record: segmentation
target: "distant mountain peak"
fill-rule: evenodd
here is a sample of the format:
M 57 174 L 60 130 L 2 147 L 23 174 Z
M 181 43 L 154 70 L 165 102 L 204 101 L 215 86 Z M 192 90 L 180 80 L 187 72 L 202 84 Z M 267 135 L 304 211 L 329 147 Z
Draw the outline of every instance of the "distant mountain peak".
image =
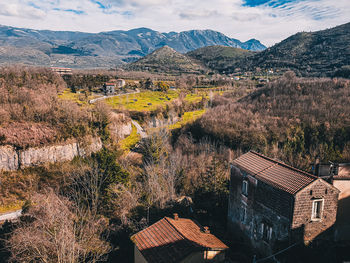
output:
M 160 72 L 175 73 L 197 73 L 204 72 L 204 67 L 200 65 L 195 61 L 186 55 L 180 53 L 168 46 L 166 45 L 154 51 L 148 55 L 129 65 L 127 68 L 133 70 L 143 70 Z
M 119 30 L 97 33 L 89 33 L 65 31 L 35 30 L 3 26 L 0 26 L 0 47 L 3 47 L 10 52 L 10 53 L 3 52 L 0 56 L 0 63 L 20 63 L 43 66 L 88 67 L 115 67 L 126 62 L 132 62 L 148 54 L 161 47 L 167 46 L 177 52 L 184 53 L 203 47 L 215 45 L 219 45 L 235 47 L 254 50 L 264 50 L 266 47 L 259 42 L 242 42 L 238 40 L 227 36 L 219 32 L 208 29 L 204 30 L 192 30 L 180 32 L 175 32 L 163 33 L 144 27 L 132 29 L 127 31 Z M 18 52 L 12 53 L 14 47 Z

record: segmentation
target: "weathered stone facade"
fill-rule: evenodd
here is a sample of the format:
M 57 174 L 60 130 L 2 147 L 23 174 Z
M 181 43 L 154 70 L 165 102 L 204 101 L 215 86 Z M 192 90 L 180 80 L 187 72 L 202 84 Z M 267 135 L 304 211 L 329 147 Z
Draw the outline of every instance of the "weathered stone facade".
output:
M 5 145 L 7 146 L 1 146 L 0 149 L 0 171 L 3 170 L 16 170 L 19 168 L 18 155 L 18 154 L 12 146 Z
M 295 195 L 295 203 L 293 213 L 292 229 L 301 229 L 302 231 L 304 240 L 308 241 L 312 240 L 318 236 L 323 233 L 328 229 L 334 224 L 336 220 L 338 201 L 339 190 L 333 187 L 322 179 L 319 179 L 314 182 L 300 191 Z M 322 214 L 320 219 L 311 219 L 311 212 L 313 208 L 313 202 L 316 200 L 322 200 L 323 204 Z
M 307 178 L 311 182 L 299 181 L 295 180 L 297 177 L 296 173 L 303 172 L 293 168 L 266 158 L 261 161 L 261 165 L 267 165 L 262 171 L 268 175 L 263 178 L 253 172 L 249 173 L 250 168 L 245 169 L 239 165 L 231 165 L 230 192 L 228 214 L 228 226 L 232 233 L 247 240 L 256 249 L 265 254 L 270 254 L 274 252 L 276 248 L 300 241 L 308 242 L 322 235 L 322 239 L 326 235 L 328 230 L 333 226 L 336 220 L 339 190 L 321 178 L 313 177 Z M 281 174 L 286 172 L 286 168 L 291 170 L 291 178 L 281 177 L 276 173 L 281 183 L 272 177 L 270 182 L 264 178 L 269 178 L 267 171 L 279 171 Z M 260 156 L 251 154 L 255 159 L 249 156 L 250 165 L 254 166 Z M 294 184 L 303 184 L 303 186 L 294 188 L 295 192 L 289 186 Z M 286 188 L 282 188 L 284 180 L 291 182 Z M 275 167 L 279 165 L 283 168 L 279 169 Z M 273 165 L 265 164 L 270 161 Z
M 230 191 L 228 215 L 228 224 L 230 231 L 241 231 L 243 238 L 248 239 L 252 246 L 266 254 L 270 254 L 275 246 L 277 242 L 288 240 L 290 232 L 291 219 L 293 199 L 281 191 L 255 179 L 255 178 L 233 166 L 231 168 Z M 242 194 L 242 185 L 245 180 L 248 182 L 248 195 Z M 264 228 L 271 227 L 271 235 L 264 241 Z M 243 213 L 247 213 L 243 222 L 244 217 Z

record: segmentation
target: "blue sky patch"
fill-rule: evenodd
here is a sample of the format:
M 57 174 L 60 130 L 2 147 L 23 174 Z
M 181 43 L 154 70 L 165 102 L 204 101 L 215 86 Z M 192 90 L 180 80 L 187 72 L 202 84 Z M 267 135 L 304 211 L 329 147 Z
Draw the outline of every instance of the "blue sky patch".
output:
M 304 0 L 244 0 L 244 2 L 243 6 L 256 7 L 256 6 L 265 5 L 265 4 L 272 7 L 278 7 L 288 3 L 296 2 L 300 2 Z
M 85 14 L 85 12 L 81 10 L 69 9 L 53 8 L 53 10 L 58 11 L 70 12 L 75 14 L 80 15 Z
M 39 6 L 32 2 L 29 2 L 28 5 L 37 9 L 41 9 L 40 6 Z
M 104 9 L 109 9 L 110 7 L 110 5 L 106 5 L 101 2 L 97 0 L 91 0 L 91 2 L 97 4 L 99 8 Z

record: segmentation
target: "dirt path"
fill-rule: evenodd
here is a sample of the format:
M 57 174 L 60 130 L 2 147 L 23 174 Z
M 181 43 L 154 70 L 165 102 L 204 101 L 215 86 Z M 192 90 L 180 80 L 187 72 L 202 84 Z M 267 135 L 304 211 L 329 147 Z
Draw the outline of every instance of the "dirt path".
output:
M 139 88 L 138 90 L 137 88 L 135 92 L 133 92 L 120 94 L 107 96 L 100 97 L 95 99 L 89 100 L 89 103 L 92 104 L 98 101 L 103 100 L 109 98 L 121 96 L 126 95 L 141 93 L 140 92 Z
M 3 221 L 10 220 L 8 221 L 15 220 L 21 216 L 22 212 L 21 208 L 20 210 L 15 211 L 13 212 L 0 215 L 0 221 Z
M 138 122 L 134 120 L 132 120 L 132 124 L 136 127 L 137 131 L 137 135 L 138 134 L 140 135 L 142 139 L 147 137 L 147 133 L 146 133 Z

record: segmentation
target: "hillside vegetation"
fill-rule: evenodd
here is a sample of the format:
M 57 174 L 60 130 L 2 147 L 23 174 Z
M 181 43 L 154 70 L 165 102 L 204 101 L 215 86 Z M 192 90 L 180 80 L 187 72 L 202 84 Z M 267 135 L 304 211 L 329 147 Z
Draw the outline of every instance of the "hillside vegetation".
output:
M 153 72 L 180 73 L 201 73 L 205 71 L 205 68 L 195 61 L 189 57 L 178 52 L 167 46 L 165 46 L 159 49 L 131 64 L 127 68 L 131 70 L 149 71 Z
M 254 52 L 238 48 L 222 46 L 211 46 L 205 47 L 187 53 L 188 56 L 200 62 L 208 68 L 212 70 L 217 71 L 221 73 L 229 72 L 234 70 L 234 65 L 239 62 L 252 55 L 255 54 Z
M 278 158 L 300 168 L 309 170 L 318 155 L 322 161 L 345 161 L 350 159 L 350 96 L 349 81 L 325 79 L 307 79 L 297 78 L 292 73 L 288 73 L 283 78 L 271 83 L 264 88 L 255 92 L 236 103 L 226 99 L 217 98 L 213 103 L 219 106 L 209 110 L 188 129 L 197 139 L 207 136 L 236 150 L 244 152 L 253 149 Z
M 337 71 L 341 70 L 349 66 L 350 56 L 350 23 L 349 23 L 325 30 L 313 32 L 300 32 L 265 50 L 248 59 L 237 64 L 237 67 L 246 70 L 254 71 L 258 68 L 262 69 L 287 70 L 289 69 L 295 71 L 298 75 L 309 76 L 327 76 L 331 77 L 337 74 Z
M 82 108 L 72 101 L 59 99 L 58 94 L 67 87 L 60 76 L 47 69 L 37 68 L 2 68 L 0 72 L 0 144 L 9 144 L 21 148 L 31 146 L 36 146 L 59 141 L 66 140 L 73 137 L 80 138 L 84 136 L 98 133 L 103 125 L 100 121 L 98 109 L 88 109 Z

